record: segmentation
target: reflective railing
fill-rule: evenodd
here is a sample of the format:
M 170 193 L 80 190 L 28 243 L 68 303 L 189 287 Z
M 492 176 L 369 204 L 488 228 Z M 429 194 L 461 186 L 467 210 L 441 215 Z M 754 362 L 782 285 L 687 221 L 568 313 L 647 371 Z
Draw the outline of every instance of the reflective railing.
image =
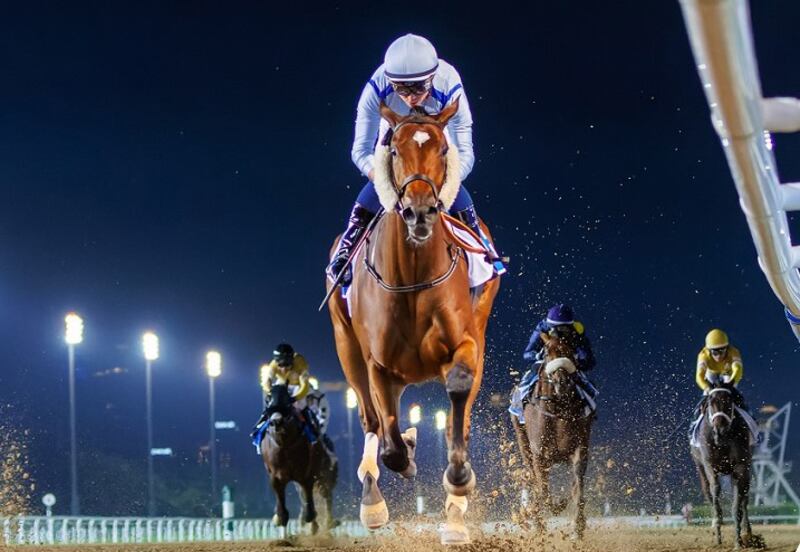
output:
M 800 184 L 780 184 L 769 132 L 795 132 L 800 130 L 800 101 L 794 98 L 763 99 L 753 44 L 747 0 L 680 0 L 683 13 L 699 75 L 711 110 L 712 123 L 721 140 L 758 255 L 758 262 L 775 294 L 784 305 L 785 314 L 796 336 L 800 339 L 800 248 L 792 245 L 786 212 L 800 210 Z
M 290 520 L 287 528 L 276 526 L 270 520 L 260 519 L 172 518 L 35 516 L 0 518 L 1 544 L 73 544 L 177 543 L 211 541 L 241 541 L 282 539 L 290 535 L 309 534 L 309 526 L 301 527 L 296 520 Z M 341 524 L 332 531 L 333 536 L 362 536 L 368 534 L 359 522 L 349 521 Z

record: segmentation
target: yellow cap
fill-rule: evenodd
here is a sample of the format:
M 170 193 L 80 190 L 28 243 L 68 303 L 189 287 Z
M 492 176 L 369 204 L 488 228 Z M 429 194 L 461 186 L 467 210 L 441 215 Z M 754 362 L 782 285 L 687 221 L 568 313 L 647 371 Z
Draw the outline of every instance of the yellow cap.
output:
M 713 329 L 706 335 L 705 342 L 705 347 L 708 349 L 715 349 L 725 347 L 729 345 L 728 337 L 726 333 L 719 329 Z

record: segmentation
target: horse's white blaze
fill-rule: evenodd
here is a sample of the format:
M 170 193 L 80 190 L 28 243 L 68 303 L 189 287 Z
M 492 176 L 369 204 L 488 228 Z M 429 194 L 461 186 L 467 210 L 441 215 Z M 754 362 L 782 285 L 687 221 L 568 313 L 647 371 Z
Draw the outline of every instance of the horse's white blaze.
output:
M 430 135 L 425 131 L 417 130 L 412 138 L 418 145 L 421 148 L 424 143 L 430 139 Z
M 370 433 L 365 434 L 364 448 L 361 462 L 358 468 L 357 473 L 359 480 L 363 483 L 365 477 L 368 472 L 377 482 L 380 472 L 377 461 L 379 441 L 378 436 L 374 433 Z
M 562 368 L 571 374 L 575 372 L 576 368 L 574 364 L 569 358 L 561 357 L 548 362 L 545 368 L 545 372 L 548 376 L 553 374 L 557 370 Z

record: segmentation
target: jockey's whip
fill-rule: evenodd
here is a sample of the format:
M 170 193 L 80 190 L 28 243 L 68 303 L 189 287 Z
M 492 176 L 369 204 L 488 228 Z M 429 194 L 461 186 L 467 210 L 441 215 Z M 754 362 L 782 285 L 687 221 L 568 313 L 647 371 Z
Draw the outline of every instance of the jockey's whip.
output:
M 685 420 L 678 423 L 669 434 L 669 435 L 662 440 L 662 444 L 664 444 L 686 423 Z M 704 396 L 691 411 L 693 412 L 700 407 L 705 399 Z
M 333 284 L 325 295 L 325 297 L 318 308 L 318 312 L 321 312 L 330 298 L 339 286 L 348 268 L 355 258 L 358 252 L 373 230 L 378 221 L 385 212 L 382 206 L 367 226 L 364 233 L 353 249 L 346 263 L 334 279 Z

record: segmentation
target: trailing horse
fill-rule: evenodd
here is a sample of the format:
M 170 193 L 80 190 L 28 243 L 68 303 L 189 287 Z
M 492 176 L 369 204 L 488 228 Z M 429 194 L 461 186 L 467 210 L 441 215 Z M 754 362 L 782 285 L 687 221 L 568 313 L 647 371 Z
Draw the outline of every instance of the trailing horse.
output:
M 272 413 L 267 422 L 268 426 L 260 444 L 261 455 L 277 500 L 274 519 L 276 524 L 284 527 L 288 524 L 289 513 L 286 507 L 285 489 L 289 482 L 295 482 L 304 505 L 300 517 L 301 523 L 312 523 L 312 532 L 316 533 L 319 526 L 317 519 L 317 505 L 322 504 L 324 516 L 321 526 L 326 531 L 333 527 L 332 507 L 333 503 L 332 495 L 338 476 L 338 465 L 325 450 L 320 438 L 312 444 L 303 431 L 302 422 L 292 404 L 293 400 L 287 386 L 283 384 L 276 384 L 271 387 L 269 408 Z
M 588 462 L 589 442 L 594 413 L 586 413 L 585 404 L 577 388 L 577 379 L 573 344 L 566 338 L 542 334 L 545 354 L 544 361 L 539 368 L 539 378 L 523 411 L 524 427 L 516 416 L 512 415 L 512 422 L 521 452 L 531 472 L 532 499 L 530 503 L 536 529 L 541 533 L 545 528 L 543 509 L 548 508 L 552 514 L 559 514 L 568 504 L 568 498 L 554 503 L 549 487 L 550 471 L 555 464 L 570 463 L 573 471 L 572 498 L 575 505 L 575 516 L 573 522 L 573 537 L 581 539 L 586 526 L 584 490 L 584 478 Z
M 477 482 L 467 454 L 470 428 L 470 414 L 483 375 L 486 324 L 499 286 L 499 278 L 491 279 L 472 295 L 464 252 L 467 248 L 443 221 L 460 185 L 457 151 L 449 146 L 443 129 L 459 107 L 457 101 L 435 116 L 416 112 L 404 118 L 382 105 L 381 114 L 393 131 L 375 153 L 375 186 L 385 211 L 365 245 L 354 255 L 352 284 L 350 290 L 350 310 L 340 293 L 333 293 L 328 302 L 335 334 L 337 352 L 346 378 L 358 396 L 359 415 L 365 435 L 364 450 L 357 474 L 363 485 L 360 516 L 363 524 L 372 530 L 389 522 L 388 509 L 378 487 L 379 471 L 377 458 L 380 447 L 383 465 L 409 479 L 417 472 L 414 457 L 417 433 L 413 428 L 403 433 L 398 426 L 400 396 L 407 385 L 434 380 L 443 382 L 452 405 L 447 427 L 448 465 L 443 476 L 447 522 L 441 536 L 444 545 L 470 542 L 464 520 L 468 496 Z
M 748 546 L 753 542 L 753 538 L 748 513 L 748 500 L 751 472 L 752 454 L 750 440 L 750 431 L 743 417 L 737 413 L 733 396 L 733 390 L 730 384 L 722 384 L 711 388 L 703 407 L 703 414 L 695 433 L 696 437 L 690 448 L 692 457 L 697 468 L 703 494 L 712 506 L 713 513 L 712 526 L 716 544 L 722 544 L 721 530 L 722 520 L 720 475 L 730 475 L 733 492 L 733 514 L 735 525 L 735 547 Z

